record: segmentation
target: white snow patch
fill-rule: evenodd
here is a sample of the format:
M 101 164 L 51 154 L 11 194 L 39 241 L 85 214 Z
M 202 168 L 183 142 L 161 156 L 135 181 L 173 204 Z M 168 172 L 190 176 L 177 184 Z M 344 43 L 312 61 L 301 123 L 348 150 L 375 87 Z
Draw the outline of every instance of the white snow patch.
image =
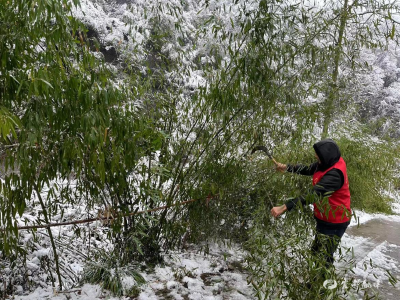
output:
M 396 261 L 392 258 L 385 254 L 385 252 L 389 251 L 389 248 L 400 248 L 396 245 L 390 244 L 385 241 L 376 247 L 370 252 L 360 261 L 358 262 L 356 266 L 353 270 L 355 274 L 367 280 L 375 282 L 377 287 L 378 287 L 381 282 L 388 279 L 387 271 L 392 271 L 398 269 Z
M 72 290 L 67 293 L 58 293 L 50 287 L 44 288 L 39 287 L 35 291 L 28 295 L 22 296 L 15 296 L 15 300 L 41 300 L 45 299 L 58 300 L 94 300 L 107 299 L 111 300 L 124 299 L 128 299 L 125 298 L 110 297 L 102 292 L 101 287 L 96 285 L 85 284 L 81 288 L 77 288 Z
M 49 256 L 50 250 L 51 252 L 50 248 L 43 248 L 33 252 L 32 255 L 32 256 L 40 258 L 42 257 Z
M 171 290 L 176 288 L 179 284 L 178 282 L 174 281 L 169 281 L 168 283 L 167 281 L 166 287 L 167 285 L 167 289 Z
M 81 273 L 83 270 L 84 269 L 82 265 L 78 263 L 71 263 L 70 266 L 73 271 L 77 274 Z
M 400 203 L 393 203 L 392 206 L 393 212 L 397 214 L 400 214 Z
M 354 210 L 353 212 L 355 216 L 352 217 L 351 222 L 349 226 L 358 226 L 359 224 L 363 224 L 373 219 L 379 219 L 397 222 L 400 222 L 400 215 L 388 215 L 380 213 L 367 213 L 363 211 L 358 210 Z M 400 204 L 394 204 L 394 209 L 398 208 L 399 210 Z

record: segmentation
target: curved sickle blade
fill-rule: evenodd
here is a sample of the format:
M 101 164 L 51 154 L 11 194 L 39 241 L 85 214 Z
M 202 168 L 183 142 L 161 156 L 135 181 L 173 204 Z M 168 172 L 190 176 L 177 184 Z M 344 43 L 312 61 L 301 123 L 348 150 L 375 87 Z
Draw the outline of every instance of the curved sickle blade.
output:
M 263 151 L 270 159 L 274 159 L 273 158 L 271 154 L 265 146 L 256 146 L 252 149 L 251 154 L 252 154 L 257 151 Z
M 273 158 L 271 154 L 265 146 L 255 146 L 252 150 L 251 154 L 252 154 L 257 151 L 259 151 L 259 150 L 264 152 L 273 162 L 277 167 L 279 163 Z

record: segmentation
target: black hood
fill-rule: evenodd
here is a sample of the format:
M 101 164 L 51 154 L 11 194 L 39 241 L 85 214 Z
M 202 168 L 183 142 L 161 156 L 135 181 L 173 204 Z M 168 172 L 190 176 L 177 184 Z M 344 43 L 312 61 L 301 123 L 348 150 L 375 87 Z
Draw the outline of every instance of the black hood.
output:
M 327 169 L 334 165 L 334 164 L 340 160 L 341 154 L 339 148 L 335 142 L 331 139 L 325 139 L 321 141 L 314 144 L 313 147 L 321 162 L 319 165 L 318 169 L 322 171 Z

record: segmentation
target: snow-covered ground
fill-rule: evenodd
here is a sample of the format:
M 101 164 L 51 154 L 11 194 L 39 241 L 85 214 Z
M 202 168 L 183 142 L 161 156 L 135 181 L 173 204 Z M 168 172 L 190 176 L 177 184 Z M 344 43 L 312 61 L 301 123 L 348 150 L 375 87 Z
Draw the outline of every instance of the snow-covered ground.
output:
M 229 245 L 221 243 L 219 244 L 203 245 L 203 247 L 191 245 L 187 249 L 180 251 L 174 251 L 164 254 L 164 263 L 149 271 L 141 272 L 146 281 L 137 299 L 143 300 L 170 299 L 185 300 L 210 299 L 256 299 L 253 292 L 252 286 L 248 284 L 245 259 L 246 254 L 239 245 Z M 343 237 L 341 246 L 344 250 L 350 248 L 354 248 L 355 264 L 352 270 L 358 279 L 369 281 L 377 290 L 389 289 L 389 294 L 400 290 L 399 282 L 396 287 L 390 287 L 387 269 L 400 281 L 400 261 L 394 253 L 399 252 L 400 242 L 396 244 L 386 240 L 384 235 L 374 236 L 374 231 L 366 229 L 371 232 L 371 236 L 366 235 L 362 232 L 355 236 L 357 228 L 362 228 L 373 222 L 388 222 L 400 226 L 400 215 L 368 214 L 360 211 L 356 211 L 359 223 L 353 220 L 348 231 Z M 45 299 L 58 300 L 117 299 L 97 285 L 86 284 L 81 287 L 75 288 L 61 292 L 57 292 L 51 287 L 41 287 L 26 295 L 15 295 L 16 300 L 38 300 Z M 81 270 L 82 266 L 77 264 L 74 269 Z M 394 206 L 397 212 L 399 204 L 395 202 Z M 121 297 L 126 300 L 135 298 Z M 374 263 L 370 266 L 370 258 Z M 337 267 L 340 271 L 340 262 Z
M 155 267 L 153 272 L 149 273 L 141 273 L 146 280 L 146 284 L 142 286 L 142 290 L 138 298 L 142 300 L 149 299 L 191 299 L 195 300 L 200 299 L 255 299 L 252 295 L 253 291 L 251 286 L 247 284 L 245 266 L 244 260 L 245 254 L 238 245 L 228 246 L 221 244 L 208 245 L 206 254 L 198 247 L 182 251 L 170 252 L 164 255 L 164 263 Z M 103 291 L 100 286 L 86 284 L 81 287 L 58 293 L 50 287 L 37 289 L 33 292 L 27 295 L 21 296 L 16 296 L 15 299 L 24 300 L 39 300 L 43 299 L 62 300 L 72 299 L 76 300 L 99 299 L 119 299 L 111 296 L 107 292 Z M 122 299 L 132 299 L 129 297 L 122 297 Z
M 237 246 L 229 247 L 215 244 L 210 246 L 209 252 L 206 255 L 193 249 L 188 251 L 171 253 L 166 256 L 165 266 L 160 266 L 155 269 L 154 273 L 145 275 L 148 283 L 138 299 L 165 299 L 169 297 L 172 299 L 230 299 L 253 299 L 252 294 L 252 288 L 247 284 L 244 261 L 245 253 Z

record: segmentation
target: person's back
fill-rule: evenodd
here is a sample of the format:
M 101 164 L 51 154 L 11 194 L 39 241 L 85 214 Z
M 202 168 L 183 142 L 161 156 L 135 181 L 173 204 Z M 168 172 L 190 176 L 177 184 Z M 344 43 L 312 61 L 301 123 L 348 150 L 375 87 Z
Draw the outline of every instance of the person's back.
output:
M 311 248 L 314 253 L 322 253 L 325 258 L 327 268 L 333 265 L 333 255 L 337 248 L 341 238 L 349 225 L 351 216 L 349 183 L 348 181 L 346 164 L 342 157 L 338 146 L 332 139 L 325 139 L 313 145 L 315 152 L 318 161 L 308 166 L 299 164 L 295 165 L 289 165 L 277 163 L 277 170 L 300 174 L 300 175 L 313 176 L 313 191 L 316 201 L 314 201 L 314 215 L 317 222 L 315 239 Z M 271 213 L 275 218 L 282 214 L 287 210 L 290 211 L 299 204 L 306 205 L 306 196 L 301 196 L 294 199 L 288 200 L 284 205 L 272 208 Z

